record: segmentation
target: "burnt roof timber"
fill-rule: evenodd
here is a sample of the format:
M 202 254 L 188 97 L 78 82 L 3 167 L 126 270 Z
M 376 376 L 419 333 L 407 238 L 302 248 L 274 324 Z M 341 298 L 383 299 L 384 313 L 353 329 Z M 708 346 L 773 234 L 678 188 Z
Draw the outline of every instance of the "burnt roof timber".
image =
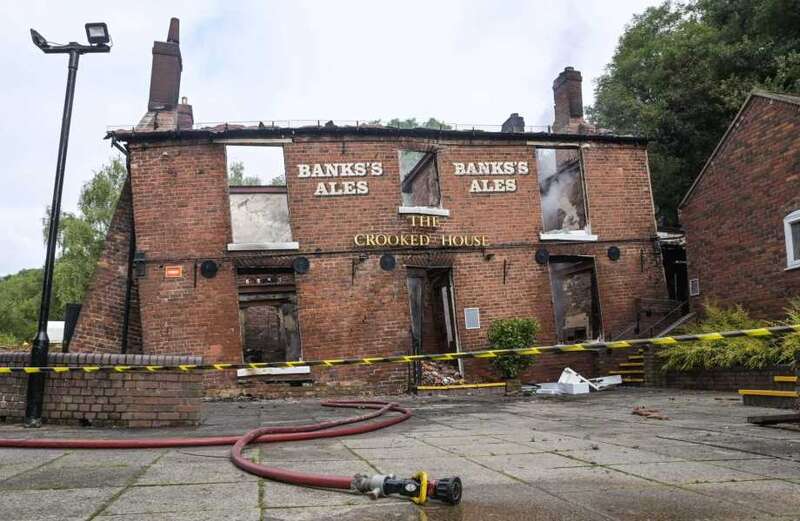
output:
M 334 127 L 314 127 L 291 128 L 271 127 L 257 127 L 218 129 L 182 129 L 163 131 L 109 131 L 104 138 L 131 143 L 148 143 L 166 141 L 193 140 L 209 140 L 237 138 L 274 138 L 358 136 L 362 137 L 443 139 L 464 140 L 513 141 L 536 141 L 573 143 L 594 142 L 635 144 L 645 146 L 649 141 L 646 137 L 603 134 L 560 134 L 544 132 L 510 133 L 474 130 L 456 130 L 416 128 L 412 129 L 404 129 L 381 127 L 354 127 L 350 126 Z

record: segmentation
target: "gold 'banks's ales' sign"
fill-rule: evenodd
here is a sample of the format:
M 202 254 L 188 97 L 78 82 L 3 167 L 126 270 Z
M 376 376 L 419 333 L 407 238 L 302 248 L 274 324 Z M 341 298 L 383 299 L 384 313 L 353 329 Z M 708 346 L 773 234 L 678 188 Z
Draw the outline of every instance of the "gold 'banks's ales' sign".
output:
M 382 162 L 343 162 L 339 163 L 297 164 L 298 172 L 297 177 L 303 179 L 318 179 L 314 195 L 318 197 L 325 197 L 359 195 L 365 195 L 369 194 L 368 176 L 382 176 L 384 172 Z
M 356 246 L 363 247 L 427 247 L 431 246 L 452 247 L 485 247 L 490 246 L 487 237 L 483 235 L 461 234 L 448 234 L 434 235 L 427 233 L 408 233 L 394 234 L 372 233 L 361 233 L 355 235 L 353 240 Z M 412 227 L 427 228 L 436 228 L 440 225 L 438 217 L 426 216 L 410 216 L 408 222 Z
M 523 176 L 529 174 L 528 161 L 486 161 L 484 162 L 453 162 L 453 173 L 457 176 L 489 176 L 488 178 L 472 179 L 470 183 L 469 193 L 492 193 L 515 192 L 517 188 L 517 180 L 513 176 L 519 175 Z

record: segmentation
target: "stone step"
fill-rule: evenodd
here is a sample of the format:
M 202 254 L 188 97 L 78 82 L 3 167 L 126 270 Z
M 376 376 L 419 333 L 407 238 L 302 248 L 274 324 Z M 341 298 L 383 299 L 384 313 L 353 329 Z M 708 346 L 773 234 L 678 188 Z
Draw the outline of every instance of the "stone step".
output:
M 737 392 L 743 396 L 770 396 L 775 397 L 796 398 L 800 396 L 797 391 L 779 390 L 755 390 L 741 389 Z
M 644 379 L 642 378 L 623 378 L 622 382 L 624 383 L 622 384 L 637 384 L 644 383 Z
M 629 357 L 628 355 L 628 360 L 631 361 L 643 360 L 643 355 L 630 355 Z
M 622 367 L 629 368 L 638 367 L 640 368 L 645 366 L 642 362 L 628 362 L 626 363 L 620 363 L 619 366 L 620 368 L 624 368 Z
M 609 374 L 612 375 L 644 375 L 644 371 L 642 370 L 616 370 L 614 371 L 610 371 Z
M 762 390 L 740 389 L 739 393 L 742 397 L 742 404 L 746 406 L 769 407 L 773 408 L 788 409 L 794 408 L 798 397 L 798 391 Z
M 774 382 L 777 383 L 797 383 L 798 379 L 797 376 L 787 375 L 783 376 L 775 376 L 774 378 Z

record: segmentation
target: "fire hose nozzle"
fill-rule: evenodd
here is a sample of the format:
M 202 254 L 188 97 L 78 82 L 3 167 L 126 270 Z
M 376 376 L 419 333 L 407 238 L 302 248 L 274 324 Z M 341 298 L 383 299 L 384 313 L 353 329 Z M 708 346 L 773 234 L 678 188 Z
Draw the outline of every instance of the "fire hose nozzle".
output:
M 437 480 L 433 480 L 430 482 L 428 497 L 437 500 L 454 505 L 458 504 L 461 500 L 462 494 L 462 483 L 459 477 L 452 477 L 450 478 L 444 478 Z M 434 489 L 431 492 L 430 488 Z
M 426 472 L 419 472 L 412 478 L 397 478 L 393 475 L 355 475 L 352 482 L 352 488 L 373 498 L 384 497 L 392 494 L 396 494 L 408 497 L 417 504 L 424 504 L 428 498 L 455 505 L 460 502 L 462 494 L 462 484 L 460 478 L 456 477 L 433 480 L 428 480 Z

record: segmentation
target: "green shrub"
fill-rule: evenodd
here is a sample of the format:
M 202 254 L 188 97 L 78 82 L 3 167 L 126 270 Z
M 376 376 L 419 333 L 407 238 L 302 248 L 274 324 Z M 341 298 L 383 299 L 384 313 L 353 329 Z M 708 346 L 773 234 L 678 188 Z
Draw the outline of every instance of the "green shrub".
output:
M 800 348 L 800 334 L 793 334 L 791 339 L 787 338 L 779 340 L 769 337 L 751 337 L 729 338 L 712 341 L 702 341 L 677 344 L 658 351 L 658 355 L 664 359 L 662 369 L 684 371 L 706 369 L 738 367 L 758 369 L 773 365 L 789 363 L 792 357 Z M 730 308 L 724 308 L 712 302 L 706 302 L 704 305 L 705 317 L 702 321 L 683 327 L 679 333 L 688 334 L 708 333 L 732 330 L 751 329 L 769 326 L 768 322 L 751 318 L 746 310 L 740 305 Z M 800 318 L 800 301 L 797 301 L 790 313 L 789 322 L 796 323 Z
M 500 319 L 493 322 L 488 330 L 488 339 L 493 348 L 500 349 L 520 349 L 534 346 L 540 326 L 537 320 L 533 318 L 515 318 L 513 319 Z M 522 371 L 534 363 L 533 357 L 529 355 L 520 355 L 516 353 L 502 354 L 492 360 L 493 367 L 502 373 L 506 379 L 516 379 Z
M 0 350 L 14 348 L 18 347 L 22 345 L 21 341 L 15 337 L 9 334 L 0 332 Z
M 795 366 L 800 349 L 800 332 L 785 335 L 779 338 L 777 349 L 777 359 L 779 364 L 789 364 Z M 791 301 L 789 306 L 786 310 L 787 315 L 787 319 L 779 324 L 782 325 L 793 325 L 800 324 L 800 298 L 796 298 Z

